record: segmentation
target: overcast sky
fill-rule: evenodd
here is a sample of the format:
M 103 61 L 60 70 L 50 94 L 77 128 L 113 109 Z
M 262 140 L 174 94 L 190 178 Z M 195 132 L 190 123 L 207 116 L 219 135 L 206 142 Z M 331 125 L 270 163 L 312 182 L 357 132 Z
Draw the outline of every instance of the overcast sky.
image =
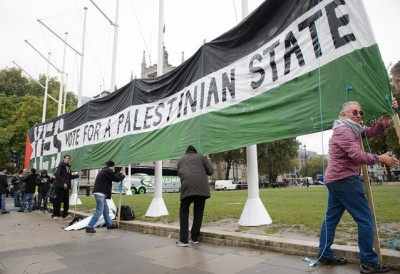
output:
M 76 92 L 78 88 L 78 81 L 80 66 L 80 58 L 74 50 L 82 52 L 83 7 L 88 7 L 87 18 L 83 84 L 83 95 L 92 97 L 102 90 L 110 88 L 114 28 L 89 0 L 0 0 L 0 34 L 2 38 L 0 45 L 0 69 L 14 66 L 13 60 L 37 80 L 39 73 L 47 73 L 47 63 L 34 49 L 25 42 L 25 38 L 40 52 L 47 57 L 47 53 L 51 51 L 51 62 L 61 71 L 62 65 L 64 45 L 58 38 L 36 20 L 41 19 L 43 23 L 64 39 L 68 31 L 67 41 L 75 50 L 68 48 L 66 54 L 65 71 L 68 75 L 67 88 Z M 181 63 L 183 51 L 186 60 L 202 45 L 204 39 L 210 41 L 233 27 L 241 20 L 241 0 L 204 0 L 200 1 L 186 0 L 165 0 L 165 45 L 169 55 L 169 63 L 176 66 Z M 140 79 L 140 70 L 144 51 L 146 51 L 146 65 L 157 63 L 158 0 L 120 0 L 118 24 L 119 25 L 116 76 L 116 83 L 118 88 L 128 83 L 132 74 Z M 399 49 L 400 39 L 397 31 L 399 24 L 397 19 L 400 8 L 400 0 L 363 0 L 386 67 L 400 59 Z M 331 133 L 327 132 L 324 137 L 324 146 L 321 142 L 321 133 L 299 138 L 302 143 L 307 145 L 307 150 L 328 153 L 327 142 Z M 109 0 L 93 0 L 114 23 L 115 21 L 115 1 Z M 262 0 L 248 0 L 250 12 L 260 4 Z M 60 77 L 56 69 L 51 66 L 49 75 Z

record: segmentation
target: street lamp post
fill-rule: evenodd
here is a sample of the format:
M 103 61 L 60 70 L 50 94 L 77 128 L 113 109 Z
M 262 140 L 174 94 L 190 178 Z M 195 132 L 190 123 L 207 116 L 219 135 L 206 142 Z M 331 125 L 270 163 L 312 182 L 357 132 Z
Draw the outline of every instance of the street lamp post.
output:
M 306 149 L 306 145 L 304 144 L 303 146 L 305 150 L 305 158 L 306 172 L 305 171 L 306 175 L 306 183 L 307 187 L 309 187 L 308 172 L 307 153 Z

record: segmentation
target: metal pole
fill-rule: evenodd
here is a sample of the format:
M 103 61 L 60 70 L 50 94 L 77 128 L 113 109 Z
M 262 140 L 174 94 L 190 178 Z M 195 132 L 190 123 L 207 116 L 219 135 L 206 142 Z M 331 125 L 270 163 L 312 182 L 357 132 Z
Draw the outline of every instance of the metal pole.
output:
M 49 73 L 50 62 L 48 62 L 47 69 L 46 81 L 45 86 L 45 91 L 43 107 L 42 116 L 42 123 L 44 123 L 46 119 L 47 100 L 48 91 L 48 87 Z M 49 51 L 48 55 L 48 59 L 50 59 L 50 57 L 51 53 Z
M 82 43 L 81 60 L 80 75 L 78 89 L 78 102 L 77 107 L 80 107 L 82 103 L 82 89 L 83 75 L 84 57 L 85 39 L 86 23 L 87 9 L 89 8 L 85 7 L 84 8 L 84 22 L 83 26 Z
M 69 44 L 58 35 L 46 25 L 39 19 L 37 21 L 44 26 L 52 33 L 63 42 L 70 48 L 74 51 L 79 55 L 83 55 L 80 53 Z
M 45 85 L 44 87 L 39 81 L 34 78 L 21 67 L 14 61 L 12 61 L 15 65 L 23 71 L 32 79 L 37 83 L 44 89 L 45 89 Z M 58 100 L 57 100 L 50 95 L 48 93 L 47 96 L 55 102 L 58 103 Z
M 145 215 L 145 216 L 150 217 L 157 217 L 169 214 L 164 201 L 162 197 L 162 161 L 155 161 L 155 182 L 154 197 Z M 158 39 L 159 37 L 158 44 L 158 56 L 157 75 L 159 76 L 163 74 L 163 55 L 164 51 L 163 47 L 164 43 L 163 31 L 164 27 L 164 0 L 159 0 L 159 26 Z
M 247 164 L 248 168 L 247 169 L 248 196 L 246 203 L 238 223 L 244 226 L 257 226 L 265 224 L 271 224 L 272 221 L 259 196 L 258 172 L 257 145 L 251 145 L 246 148 Z M 248 0 L 242 0 L 241 4 L 242 8 L 242 21 L 248 14 Z
M 307 187 L 309 187 L 308 172 L 308 163 L 307 158 L 306 145 L 303 146 L 305 150 L 305 158 L 306 172 L 305 170 L 306 178 L 306 183 Z
M 63 95 L 64 82 L 65 66 L 66 49 L 67 45 L 66 42 L 64 44 L 64 45 L 63 63 L 62 64 L 61 79 L 60 83 L 59 98 L 58 109 L 57 116 L 60 116 L 62 113 Z M 67 39 L 68 34 L 66 31 L 65 34 L 65 42 Z
M 68 74 L 66 74 L 66 79 L 64 87 L 64 94 L 63 105 L 63 109 L 62 113 L 65 114 L 66 105 L 67 89 L 68 78 Z
M 119 0 L 117 0 L 116 11 L 115 21 L 114 28 L 114 38 L 113 51 L 112 66 L 111 81 L 110 92 L 111 92 L 115 91 L 115 87 L 116 85 L 115 81 L 116 75 L 115 77 L 116 71 L 116 64 L 117 54 L 118 34 L 118 22 L 119 4 Z
M 15 65 L 23 71 L 32 79 L 37 83 L 43 88 L 45 88 L 45 86 L 44 86 L 37 80 L 28 73 L 14 61 L 12 61 Z
M 55 66 L 55 65 L 51 63 L 49 59 L 45 59 L 47 58 L 43 56 L 44 55 L 40 53 L 33 45 L 28 42 L 28 40 L 25 40 L 25 42 L 29 45 L 43 58 L 54 68 L 60 73 L 62 72 Z

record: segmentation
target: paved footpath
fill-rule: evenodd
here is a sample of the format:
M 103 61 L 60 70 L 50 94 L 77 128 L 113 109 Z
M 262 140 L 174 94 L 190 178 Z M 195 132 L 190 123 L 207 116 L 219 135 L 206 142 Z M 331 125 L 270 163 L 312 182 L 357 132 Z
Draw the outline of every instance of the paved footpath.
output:
M 7 198 L 9 214 L 0 214 L 0 274 L 43 273 L 72 273 L 76 274 L 85 273 L 135 273 L 140 274 L 167 273 L 182 274 L 186 273 L 195 274 L 213 273 L 217 274 L 252 273 L 277 273 L 281 274 L 292 273 L 359 273 L 358 265 L 350 264 L 343 266 L 327 266 L 309 267 L 302 257 L 236 247 L 220 246 L 201 243 L 196 245 L 192 244 L 188 247 L 178 247 L 174 244 L 176 239 L 160 236 L 144 234 L 125 230 L 108 230 L 104 228 L 96 228 L 97 234 L 87 234 L 84 230 L 67 232 L 63 230 L 70 220 L 52 220 L 49 213 L 35 212 L 18 213 L 16 208 L 12 207 L 11 199 Z M 400 273 L 397 269 L 389 273 Z

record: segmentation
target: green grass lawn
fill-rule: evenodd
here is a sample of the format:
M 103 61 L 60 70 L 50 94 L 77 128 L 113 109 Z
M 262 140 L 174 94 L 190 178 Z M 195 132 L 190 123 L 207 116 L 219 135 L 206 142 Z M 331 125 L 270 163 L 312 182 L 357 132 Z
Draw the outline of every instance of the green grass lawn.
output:
M 260 189 L 260 198 L 272 219 L 274 224 L 285 226 L 301 225 L 302 224 L 311 229 L 319 229 L 322 223 L 326 209 L 327 197 L 328 193 L 325 187 L 304 187 L 300 188 L 290 188 Z M 204 216 L 203 223 L 208 223 L 228 218 L 239 219 L 247 199 L 247 190 L 235 190 L 233 191 L 213 191 L 211 198 L 207 200 Z M 144 195 L 138 195 L 122 196 L 122 204 L 133 206 L 137 220 L 149 222 L 155 222 L 160 221 L 171 223 L 179 220 L 179 193 L 163 193 L 163 199 L 170 215 L 157 218 L 144 217 L 154 195 L 149 193 Z M 376 208 L 378 221 L 386 223 L 400 223 L 400 186 L 373 186 L 372 191 L 374 198 L 374 203 Z M 95 207 L 95 201 L 93 197 L 81 197 L 82 205 L 76 206 L 79 211 L 92 212 Z M 344 222 L 351 221 L 350 214 L 345 214 L 343 218 Z M 114 204 L 118 205 L 119 195 L 113 195 Z

